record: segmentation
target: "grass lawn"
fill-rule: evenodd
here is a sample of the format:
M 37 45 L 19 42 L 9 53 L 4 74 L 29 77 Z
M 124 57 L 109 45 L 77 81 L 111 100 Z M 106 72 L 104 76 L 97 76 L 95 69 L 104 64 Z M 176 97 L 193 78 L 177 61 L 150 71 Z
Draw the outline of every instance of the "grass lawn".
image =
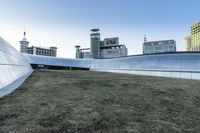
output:
M 108 133 L 129 133 L 144 132 L 149 133 L 153 132 L 170 133 L 177 132 L 182 133 L 184 132 L 189 133 L 200 132 L 200 81 L 180 79 L 166 78 L 121 74 L 105 73 L 85 71 L 48 71 L 44 70 L 35 72 L 26 80 L 24 84 L 11 94 L 0 99 L 0 132 L 7 133 L 25 133 L 23 132 L 32 133 L 69 133 L 91 133 L 95 132 L 99 133 L 103 132 Z

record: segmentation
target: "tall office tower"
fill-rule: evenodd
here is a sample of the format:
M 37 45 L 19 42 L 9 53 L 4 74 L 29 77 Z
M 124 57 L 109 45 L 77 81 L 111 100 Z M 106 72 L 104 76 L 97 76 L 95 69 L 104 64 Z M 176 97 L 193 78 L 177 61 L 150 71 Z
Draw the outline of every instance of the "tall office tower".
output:
M 91 29 L 92 34 L 91 32 L 90 36 L 91 44 L 90 42 L 91 48 L 91 57 L 94 58 L 100 58 L 100 35 L 98 27 L 97 29 Z
M 186 38 L 185 36 L 185 47 L 186 51 L 194 51 L 192 49 L 191 36 L 187 36 Z
M 192 46 L 195 51 L 200 51 L 200 22 L 193 24 L 191 28 L 191 40 Z
M 185 47 L 187 51 L 200 51 L 200 22 L 196 22 L 198 23 L 194 23 L 191 27 L 191 36 L 186 37 L 185 40 Z
M 20 52 L 23 53 L 27 53 L 28 51 L 27 52 L 28 45 L 29 43 L 25 37 L 26 36 L 26 32 L 24 32 L 24 36 L 22 40 L 20 42 Z

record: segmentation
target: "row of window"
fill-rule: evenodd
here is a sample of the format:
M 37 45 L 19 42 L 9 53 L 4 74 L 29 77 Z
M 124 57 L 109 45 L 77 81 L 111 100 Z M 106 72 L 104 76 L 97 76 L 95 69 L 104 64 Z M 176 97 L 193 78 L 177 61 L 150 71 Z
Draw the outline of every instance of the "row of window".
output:
M 23 53 L 32 54 L 41 55 L 52 56 L 56 56 L 56 51 L 50 50 L 44 50 L 36 49 L 36 54 L 33 49 L 21 49 L 22 54 Z

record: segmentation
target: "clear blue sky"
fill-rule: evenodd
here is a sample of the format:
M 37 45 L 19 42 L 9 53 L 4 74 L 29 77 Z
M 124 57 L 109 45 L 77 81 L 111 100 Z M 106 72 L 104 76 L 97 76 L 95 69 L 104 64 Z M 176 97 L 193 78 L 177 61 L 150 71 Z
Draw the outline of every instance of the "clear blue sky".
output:
M 30 42 L 30 45 L 49 47 L 50 46 L 58 46 L 58 56 L 62 57 L 75 58 L 75 51 L 74 47 L 77 43 L 85 47 L 89 47 L 90 43 L 89 36 L 90 32 L 90 28 L 96 27 L 98 22 L 101 32 L 101 38 L 120 36 L 120 43 L 125 43 L 129 50 L 129 54 L 138 54 L 142 53 L 142 46 L 144 35 L 146 35 L 148 41 L 168 39 L 175 39 L 177 43 L 177 50 L 184 50 L 184 37 L 190 34 L 190 26 L 194 23 L 200 21 L 200 0 L 0 0 L 0 35 L 19 50 L 19 41 L 23 36 L 24 25 L 27 33 L 27 38 Z

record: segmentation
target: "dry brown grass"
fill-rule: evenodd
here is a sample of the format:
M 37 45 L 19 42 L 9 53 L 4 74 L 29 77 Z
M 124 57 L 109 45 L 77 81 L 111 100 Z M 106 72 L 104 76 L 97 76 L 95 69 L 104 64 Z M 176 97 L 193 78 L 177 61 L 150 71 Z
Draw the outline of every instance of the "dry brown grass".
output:
M 79 132 L 83 133 L 94 132 L 98 133 L 103 132 L 109 133 L 112 132 L 116 133 L 127 132 L 145 132 L 149 133 L 154 132 L 164 132 L 168 133 L 175 132 L 200 132 L 200 81 L 196 81 L 180 79 L 138 76 L 133 75 L 80 71 L 39 71 L 32 74 L 24 84 L 11 94 L 5 97 L 0 99 L 0 132 L 6 133 L 9 132 L 46 133 L 63 132 Z

